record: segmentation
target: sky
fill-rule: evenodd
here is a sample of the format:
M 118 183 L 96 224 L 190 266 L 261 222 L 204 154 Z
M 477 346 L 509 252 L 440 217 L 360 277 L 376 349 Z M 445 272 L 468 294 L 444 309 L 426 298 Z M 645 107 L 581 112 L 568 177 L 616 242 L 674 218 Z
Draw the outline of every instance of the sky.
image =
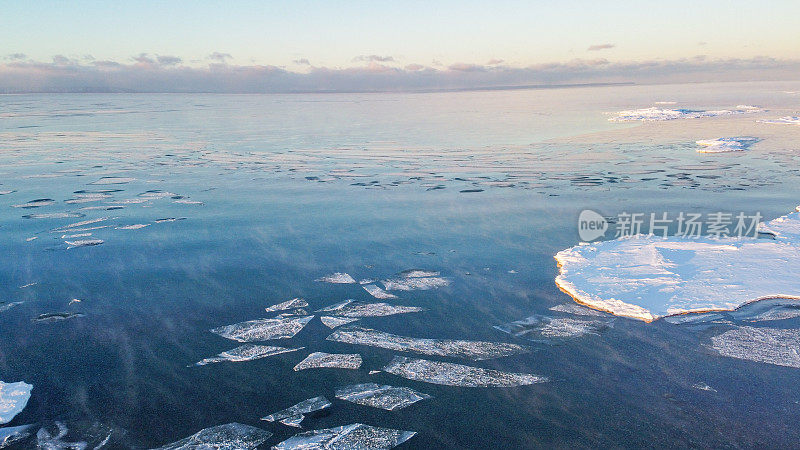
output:
M 544 0 L 514 1 L 284 1 L 149 1 L 121 2 L 74 0 L 33 2 L 0 0 L 0 92 L 35 90 L 173 90 L 187 85 L 193 90 L 230 91 L 454 89 L 508 84 L 512 85 L 626 81 L 641 82 L 687 81 L 726 78 L 790 78 L 800 58 L 800 2 L 796 0 L 749 1 L 733 0 L 612 1 Z

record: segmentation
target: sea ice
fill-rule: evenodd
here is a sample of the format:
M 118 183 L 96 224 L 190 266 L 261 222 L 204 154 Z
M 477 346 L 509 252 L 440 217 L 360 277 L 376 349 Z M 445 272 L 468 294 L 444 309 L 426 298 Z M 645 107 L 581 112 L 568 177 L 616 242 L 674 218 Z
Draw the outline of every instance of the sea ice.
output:
M 24 302 L 11 302 L 9 303 L 0 303 L 0 313 L 7 311 L 14 307 L 23 303 Z
M 62 321 L 74 318 L 83 317 L 84 315 L 80 313 L 70 313 L 62 312 L 60 313 L 48 313 L 42 314 L 33 319 L 34 322 L 43 323 L 50 323 Z
M 367 284 L 362 286 L 369 294 L 378 299 L 394 299 L 398 296 L 385 291 L 379 287 L 373 284 Z
M 519 337 L 532 340 L 555 338 L 570 338 L 582 336 L 588 334 L 598 334 L 609 327 L 608 321 L 568 318 L 555 318 L 542 315 L 533 315 L 528 318 L 502 325 L 494 326 L 495 329 Z
M 317 279 L 314 281 L 323 282 L 338 284 L 352 284 L 356 283 L 355 279 L 346 273 L 341 273 L 337 272 Z
M 323 396 L 317 397 L 305 400 L 295 405 L 262 418 L 261 420 L 272 422 L 277 421 L 285 425 L 301 428 L 300 424 L 307 414 L 329 408 L 332 404 Z
M 33 426 L 31 425 L 23 425 L 21 426 L 0 428 L 0 449 L 5 448 L 14 443 L 18 442 L 31 436 L 29 429 Z
M 273 450 L 322 450 L 326 449 L 337 450 L 351 449 L 372 450 L 381 450 L 390 449 L 397 446 L 413 437 L 417 432 L 377 427 L 357 423 L 339 427 L 309 431 L 298 434 L 274 446 Z
M 800 295 L 800 227 L 800 213 L 796 212 L 764 224 L 763 229 L 775 233 L 775 239 L 732 238 L 703 238 L 663 237 L 639 235 L 577 246 L 559 252 L 555 257 L 560 267 L 560 275 L 555 279 L 558 286 L 581 303 L 600 310 L 648 321 L 667 315 L 716 310 L 732 310 L 743 304 L 759 299 L 779 297 L 796 298 Z
M 27 209 L 36 208 L 44 206 L 49 206 L 55 204 L 55 200 L 47 198 L 40 199 L 35 199 L 23 204 L 11 205 L 15 208 L 20 208 Z
M 62 440 L 68 434 L 68 429 L 64 423 L 57 421 L 55 423 L 58 431 L 54 437 L 46 427 L 42 427 L 37 434 L 37 448 L 41 450 L 83 450 L 87 448 L 88 443 L 83 441 L 75 442 L 66 442 Z
M 743 326 L 726 332 L 711 338 L 713 347 L 720 355 L 735 358 L 789 367 L 800 368 L 800 336 L 796 330 L 790 330 L 770 328 L 759 328 Z
M 400 290 L 404 291 L 417 290 L 427 290 L 441 287 L 448 286 L 450 282 L 447 278 L 440 277 L 438 272 L 412 269 L 400 273 L 398 277 L 381 281 L 386 290 Z
M 125 184 L 136 180 L 136 178 L 126 177 L 103 177 L 89 184 L 96 185 L 104 185 Z
M 29 214 L 21 217 L 27 219 L 51 219 L 74 218 L 78 218 L 86 216 L 80 213 L 66 212 L 57 212 L 55 213 Z
M 294 371 L 298 371 L 313 368 L 331 368 L 354 369 L 359 369 L 362 363 L 362 357 L 358 354 L 332 354 L 321 352 L 312 353 L 294 367 Z
M 293 337 L 306 326 L 306 324 L 315 316 L 303 316 L 299 317 L 294 316 L 268 319 L 259 319 L 215 328 L 209 331 L 225 338 L 242 342 L 251 342 L 278 339 L 287 339 Z
M 67 241 L 63 241 L 68 245 L 67 249 L 90 246 L 96 246 L 104 243 L 104 240 L 100 239 L 78 239 L 80 240 Z
M 529 374 L 504 372 L 496 370 L 473 367 L 458 364 L 417 359 L 397 356 L 382 370 L 407 379 L 442 385 L 469 387 L 511 387 L 535 384 L 549 381 L 546 377 Z
M 607 317 L 607 314 L 590 308 L 584 307 L 575 303 L 568 303 L 554 306 L 548 309 L 551 311 L 577 315 L 588 316 L 603 317 Z
M 326 340 L 358 345 L 364 345 L 406 352 L 413 352 L 433 356 L 442 356 L 464 358 L 474 360 L 483 360 L 530 352 L 526 348 L 515 344 L 478 341 L 439 339 L 415 338 L 396 335 L 366 328 L 356 327 L 352 327 L 334 331 Z
M 694 384 L 691 386 L 695 389 L 711 392 L 717 392 L 715 389 L 704 382 L 699 382 Z
M 427 394 L 421 393 L 407 387 L 399 387 L 387 385 L 379 385 L 375 383 L 365 383 L 346 386 L 337 389 L 335 393 L 336 398 L 362 405 L 391 411 L 404 408 L 419 401 L 430 398 Z
M 321 316 L 320 318 L 323 324 L 329 328 L 333 329 L 334 328 L 360 320 L 358 318 L 336 317 L 325 316 Z
M 669 109 L 665 109 L 654 107 L 631 110 L 626 110 L 617 112 L 615 117 L 609 118 L 609 121 L 659 121 L 724 116 L 764 111 L 760 108 L 746 105 L 739 105 L 733 109 L 711 110 Z
M 273 312 L 291 309 L 298 308 L 304 308 L 309 306 L 308 302 L 303 299 L 299 298 L 295 298 L 266 308 L 266 312 Z
M 144 228 L 150 226 L 150 224 L 130 224 L 132 225 L 127 225 L 115 227 L 115 229 L 122 230 L 135 230 Z
M 696 152 L 703 153 L 717 153 L 743 151 L 759 140 L 758 138 L 750 137 L 732 137 L 728 138 L 721 138 L 695 141 L 699 147 Z
M 0 424 L 4 424 L 9 422 L 25 408 L 30 397 L 33 386 L 24 382 L 6 383 L 0 380 Z
M 400 314 L 425 311 L 419 307 L 397 306 L 390 305 L 386 303 L 364 303 L 351 300 L 347 300 L 344 302 L 315 311 L 325 313 L 336 316 L 353 318 L 372 317 L 379 317 Z
M 273 346 L 269 346 L 249 344 L 245 344 L 231 350 L 225 351 L 214 357 L 206 358 L 194 364 L 199 366 L 226 361 L 237 362 L 250 361 L 284 353 L 297 351 L 305 347 L 293 348 L 288 348 Z
M 193 435 L 171 444 L 166 445 L 154 450 L 189 450 L 193 449 L 214 450 L 245 450 L 254 449 L 263 443 L 273 435 L 270 432 L 254 427 L 238 423 L 231 423 L 204 429 Z
M 192 200 L 188 199 L 178 199 L 173 201 L 173 203 L 179 204 L 192 205 L 202 205 L 205 203 L 201 201 Z
M 762 120 L 758 121 L 762 123 L 779 124 L 787 124 L 800 125 L 800 116 L 786 116 L 776 119 Z

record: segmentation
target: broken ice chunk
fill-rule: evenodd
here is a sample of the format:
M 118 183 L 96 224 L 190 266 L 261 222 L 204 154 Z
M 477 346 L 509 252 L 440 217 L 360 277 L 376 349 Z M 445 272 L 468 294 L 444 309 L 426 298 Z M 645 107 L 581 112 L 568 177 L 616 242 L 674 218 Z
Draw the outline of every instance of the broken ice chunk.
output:
M 332 354 L 321 352 L 312 353 L 294 367 L 294 371 L 298 371 L 313 368 L 331 368 L 354 369 L 359 369 L 362 363 L 362 357 L 358 354 Z
M 419 307 L 395 306 L 384 303 L 365 303 L 348 300 L 316 311 L 318 312 L 324 312 L 335 316 L 355 318 L 370 317 L 379 317 L 391 315 L 424 311 L 424 309 Z
M 11 205 L 15 208 L 20 208 L 27 209 L 36 208 L 44 206 L 49 206 L 55 204 L 55 200 L 47 198 L 43 198 L 39 199 L 31 200 L 23 204 Z
M 331 283 L 336 284 L 351 284 L 356 283 L 355 279 L 350 276 L 349 274 L 336 272 L 336 273 L 316 279 L 315 281 Z
M 206 358 L 194 364 L 199 366 L 226 361 L 236 362 L 251 361 L 279 354 L 300 350 L 305 347 L 293 348 L 288 348 L 273 346 L 269 346 L 249 344 L 245 344 L 236 348 L 221 353 L 214 357 Z
M 770 328 L 739 327 L 711 338 L 713 347 L 720 355 L 735 358 L 789 367 L 800 368 L 800 338 L 796 330 L 789 330 Z
M 700 390 L 712 392 L 717 392 L 715 389 L 704 382 L 699 382 L 692 385 L 693 388 Z
M 16 442 L 27 438 L 31 435 L 29 430 L 33 425 L 23 425 L 21 426 L 0 428 L 0 449 L 5 448 Z
M 412 380 L 442 385 L 469 387 L 510 387 L 528 385 L 549 381 L 546 377 L 529 374 L 504 372 L 496 370 L 473 367 L 458 364 L 417 359 L 396 356 L 383 370 L 383 371 Z
M 84 217 L 84 214 L 79 213 L 63 212 L 59 212 L 57 213 L 29 214 L 21 217 L 27 219 L 50 219 L 73 218 L 77 218 Z
M 212 329 L 211 332 L 219 335 L 225 338 L 242 342 L 251 342 L 275 339 L 287 339 L 296 335 L 314 316 L 287 317 L 268 319 L 261 319 L 243 322 Z
M 333 329 L 339 326 L 351 323 L 360 320 L 357 318 L 335 317 L 325 316 L 321 316 L 320 318 L 323 324 L 329 328 Z
M 534 315 L 527 318 L 517 321 L 502 325 L 494 326 L 495 329 L 515 336 L 531 340 L 553 338 L 569 338 L 592 334 L 596 335 L 610 327 L 609 321 L 566 318 L 556 318 L 540 315 Z
M 575 303 L 569 303 L 567 304 L 562 304 L 554 306 L 548 309 L 551 311 L 566 313 L 571 314 L 586 316 L 606 317 L 609 315 L 606 313 L 588 308 Z
M 261 420 L 272 422 L 277 421 L 289 426 L 300 427 L 300 422 L 304 419 L 306 414 L 322 410 L 331 406 L 331 403 L 323 396 L 317 397 L 305 400 L 295 405 L 262 418 Z
M 366 291 L 374 297 L 380 299 L 392 299 L 397 298 L 397 296 L 385 291 L 379 287 L 373 284 L 367 284 L 362 286 Z
M 356 423 L 348 425 L 332 428 L 309 431 L 298 434 L 274 446 L 275 450 L 353 449 L 374 450 L 390 449 L 397 446 L 413 437 L 417 432 L 377 427 Z
M 326 340 L 359 345 L 365 345 L 399 351 L 421 353 L 426 355 L 456 357 L 465 358 L 473 360 L 482 360 L 524 353 L 530 351 L 524 347 L 515 344 L 478 341 L 439 339 L 416 338 L 400 336 L 371 329 L 358 327 L 352 327 L 338 330 L 328 336 Z
M 450 282 L 448 279 L 440 277 L 438 272 L 419 270 L 408 270 L 400 273 L 398 277 L 386 280 L 382 282 L 386 290 L 400 290 L 404 291 L 417 290 L 427 290 L 440 287 L 448 286 Z
M 135 178 L 127 177 L 101 177 L 100 179 L 88 184 L 97 185 L 106 185 L 121 184 L 125 184 L 136 180 Z
M 104 243 L 104 240 L 100 239 L 78 239 L 80 240 L 67 241 L 63 241 L 68 245 L 67 249 L 90 246 L 96 246 Z
M 731 137 L 729 138 L 722 138 L 702 140 L 697 140 L 696 143 L 699 147 L 696 152 L 703 153 L 718 153 L 743 151 L 750 147 L 753 144 L 759 141 L 759 139 L 754 137 Z
M 422 400 L 430 398 L 427 394 L 421 393 L 407 387 L 398 387 L 386 385 L 379 385 L 375 383 L 365 383 L 346 386 L 336 390 L 335 394 L 336 398 L 362 405 L 391 411 L 396 409 L 400 409 Z
M 303 308 L 308 306 L 308 302 L 303 299 L 299 298 L 295 298 L 266 308 L 266 312 L 272 312 L 291 309 L 298 308 Z
M 83 317 L 84 315 L 80 313 L 74 313 L 60 312 L 58 313 L 48 313 L 42 314 L 33 319 L 34 322 L 43 323 L 50 323 L 62 321 L 74 318 Z
M 263 443 L 273 435 L 270 432 L 254 427 L 238 423 L 230 423 L 226 424 L 204 429 L 197 433 L 174 443 L 163 446 L 155 450 L 179 450 L 202 449 L 235 450 L 254 449 Z
M 24 382 L 6 383 L 0 380 L 0 424 L 4 424 L 9 422 L 25 408 L 30 397 L 33 386 Z
M 150 226 L 150 224 L 133 224 L 129 225 L 126 225 L 117 227 L 114 229 L 123 230 L 135 230 L 144 228 L 148 226 Z

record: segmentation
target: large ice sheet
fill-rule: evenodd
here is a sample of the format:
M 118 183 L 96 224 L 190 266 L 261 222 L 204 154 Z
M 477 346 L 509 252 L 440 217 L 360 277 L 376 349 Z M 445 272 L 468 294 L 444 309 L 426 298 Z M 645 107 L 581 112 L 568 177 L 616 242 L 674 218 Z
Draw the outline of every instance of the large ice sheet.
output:
M 273 434 L 267 431 L 254 427 L 238 423 L 230 423 L 201 430 L 200 432 L 176 442 L 164 446 L 155 450 L 185 450 L 196 449 L 235 450 L 254 449 L 266 441 Z
M 295 405 L 264 417 L 261 420 L 272 422 L 277 421 L 286 425 L 300 428 L 300 424 L 307 414 L 325 409 L 332 405 L 323 395 L 305 400 Z
M 501 325 L 495 326 L 495 329 L 511 334 L 517 337 L 533 340 L 545 340 L 553 338 L 569 338 L 582 336 L 588 334 L 598 334 L 609 327 L 609 321 L 601 320 L 570 318 L 558 318 L 541 315 L 533 315 L 524 319 Z
M 486 369 L 451 363 L 409 358 L 397 356 L 382 370 L 407 379 L 435 384 L 443 385 L 469 387 L 510 387 L 528 385 L 549 381 L 546 377 L 530 374 L 505 372 L 491 369 Z
M 294 367 L 294 371 L 298 371 L 313 368 L 329 368 L 358 369 L 362 365 L 362 357 L 358 354 L 332 354 L 321 352 L 314 352 Z
M 364 345 L 399 351 L 420 353 L 425 355 L 455 357 L 476 360 L 482 360 L 524 353 L 530 351 L 524 347 L 509 343 L 497 343 L 481 341 L 417 338 L 396 335 L 372 329 L 357 327 L 349 327 L 344 329 L 337 330 L 327 337 L 327 340 L 351 344 Z
M 800 334 L 794 329 L 759 328 L 743 326 L 712 337 L 712 346 L 720 355 L 735 358 L 796 368 L 800 368 Z
M 240 342 L 252 342 L 276 339 L 286 339 L 295 336 L 315 316 L 291 316 L 266 319 L 259 319 L 215 328 L 210 331 L 223 337 Z
M 339 427 L 310 431 L 298 434 L 272 447 L 276 450 L 312 450 L 316 449 L 323 450 L 343 450 L 356 449 L 371 450 L 390 449 L 399 445 L 414 436 L 416 432 L 377 427 L 357 423 Z
M 735 108 L 729 109 L 714 110 L 670 109 L 654 107 L 619 111 L 616 115 L 608 120 L 621 122 L 632 121 L 659 121 L 724 116 L 758 112 L 762 111 L 762 109 L 747 105 L 739 105 Z
M 295 298 L 266 308 L 266 312 L 273 312 L 291 309 L 300 308 L 304 308 L 308 306 L 308 302 L 303 299 L 299 298 Z
M 430 396 L 407 387 L 399 387 L 387 385 L 379 385 L 375 383 L 365 383 L 346 386 L 337 389 L 335 393 L 336 398 L 362 405 L 391 411 L 404 408 L 419 401 L 430 398 Z
M 419 307 L 397 306 L 390 305 L 386 303 L 365 303 L 349 300 L 315 311 L 329 315 L 352 318 L 373 317 L 377 317 L 424 311 L 424 309 Z
M 24 382 L 20 382 L 6 383 L 0 380 L 0 424 L 8 423 L 25 408 L 30 397 L 33 386 Z
M 250 361 L 284 353 L 297 351 L 305 347 L 293 348 L 289 348 L 273 346 L 269 346 L 250 344 L 246 344 L 230 350 L 225 351 L 214 357 L 206 358 L 194 364 L 198 366 L 227 361 L 236 362 Z
M 5 448 L 21 440 L 28 438 L 31 434 L 30 429 L 33 425 L 23 425 L 21 426 L 0 428 L 0 449 Z
M 776 230 L 776 239 L 728 238 L 709 238 L 691 239 L 679 237 L 636 236 L 576 246 L 559 252 L 555 257 L 560 267 L 560 273 L 556 280 L 557 285 L 579 302 L 594 308 L 615 314 L 650 321 L 665 315 L 714 310 L 732 310 L 745 303 L 759 299 L 777 297 L 798 298 L 800 292 L 800 237 L 800 213 L 796 212 L 764 224 L 764 230 Z

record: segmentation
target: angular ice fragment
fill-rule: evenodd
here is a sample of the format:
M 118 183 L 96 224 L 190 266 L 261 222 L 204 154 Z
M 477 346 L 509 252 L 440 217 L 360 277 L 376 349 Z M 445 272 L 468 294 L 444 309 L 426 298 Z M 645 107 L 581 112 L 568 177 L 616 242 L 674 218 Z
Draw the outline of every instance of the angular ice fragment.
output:
M 478 341 L 439 339 L 416 338 L 401 336 L 361 327 L 351 327 L 335 331 L 325 339 L 327 340 L 358 345 L 365 345 L 399 351 L 420 353 L 425 355 L 455 357 L 477 360 L 482 360 L 530 352 L 526 348 L 515 344 Z
M 305 347 L 293 348 L 288 348 L 273 346 L 269 346 L 249 344 L 245 344 L 231 350 L 225 351 L 214 357 L 206 358 L 194 364 L 199 366 L 226 361 L 237 362 L 250 361 L 288 352 L 297 351 Z
M 300 428 L 300 422 L 304 419 L 306 414 L 322 410 L 331 406 L 331 403 L 323 396 L 317 397 L 305 400 L 295 405 L 260 419 L 271 422 L 278 421 L 286 425 Z
M 254 449 L 263 443 L 273 435 L 270 432 L 254 427 L 238 423 L 230 423 L 226 424 L 204 429 L 193 435 L 171 444 L 166 445 L 154 450 L 189 450 L 194 449 L 237 450 Z
M 370 317 L 379 317 L 400 314 L 424 311 L 424 309 L 419 307 L 395 306 L 384 303 L 365 303 L 349 300 L 315 311 L 317 312 L 324 312 L 335 316 L 355 318 Z
M 106 185 L 121 184 L 125 184 L 136 180 L 136 178 L 126 177 L 103 177 L 89 184 L 94 185 Z
M 5 448 L 18 441 L 28 438 L 31 434 L 29 430 L 33 425 L 23 425 L 21 426 L 0 428 L 0 449 Z
M 386 290 L 401 290 L 405 291 L 416 290 L 425 290 L 447 286 L 450 282 L 448 279 L 440 277 L 439 272 L 420 270 L 408 270 L 400 273 L 398 277 L 386 280 L 382 282 Z
M 398 387 L 387 385 L 379 385 L 375 383 L 365 383 L 346 386 L 337 389 L 335 393 L 336 398 L 362 405 L 391 411 L 397 409 L 401 409 L 412 404 L 425 399 L 431 398 L 429 395 L 419 392 L 407 387 Z
M 24 382 L 6 383 L 0 380 L 0 424 L 4 424 L 9 422 L 25 408 L 30 397 L 33 386 Z
M 303 299 L 299 298 L 295 298 L 266 308 L 266 312 L 272 312 L 291 309 L 298 308 L 303 308 L 308 306 L 308 302 Z
M 331 368 L 354 369 L 359 369 L 362 363 L 362 357 L 358 354 L 332 354 L 321 352 L 312 353 L 294 367 L 294 371 L 298 371 L 313 368 Z
M 320 318 L 323 324 L 329 328 L 333 329 L 334 328 L 360 320 L 357 318 L 335 317 L 325 316 L 321 316 Z
M 274 446 L 274 450 L 302 450 L 347 449 L 378 450 L 390 449 L 397 446 L 413 437 L 417 432 L 377 427 L 356 423 L 339 427 L 309 431 L 298 434 Z
M 540 315 L 533 315 L 528 318 L 502 325 L 494 326 L 495 329 L 519 337 L 532 340 L 552 338 L 569 338 L 582 336 L 588 334 L 598 334 L 609 327 L 609 322 L 605 321 L 569 318 L 556 318 Z
M 127 225 L 116 227 L 115 228 L 115 229 L 122 230 L 135 230 L 144 228 L 150 226 L 150 224 L 130 224 L 132 225 Z
M 104 243 L 104 240 L 100 239 L 78 239 L 80 240 L 66 241 L 64 242 L 68 245 L 67 249 L 90 246 L 96 246 Z
M 43 323 L 49 323 L 62 321 L 74 318 L 83 317 L 84 315 L 80 313 L 73 313 L 61 312 L 59 313 L 48 313 L 42 314 L 33 319 L 34 322 Z
M 383 370 L 383 371 L 412 380 L 442 385 L 469 387 L 512 387 L 547 382 L 548 378 L 531 374 L 513 373 L 467 366 L 458 364 L 417 359 L 396 356 Z
M 693 388 L 700 390 L 712 392 L 717 392 L 715 389 L 704 382 L 699 382 L 692 385 Z
M 241 342 L 251 342 L 278 339 L 287 339 L 293 337 L 306 326 L 306 325 L 314 316 L 289 317 L 266 319 L 259 319 L 215 328 L 209 331 L 225 338 Z
M 315 281 L 331 283 L 338 284 L 352 284 L 357 282 L 352 278 L 349 274 L 336 272 L 336 273 L 316 279 Z
M 770 328 L 758 328 L 745 326 L 731 330 L 711 338 L 713 347 L 720 355 L 740 359 L 796 368 L 800 368 L 800 336 L 796 330 L 789 330 Z
M 29 214 L 21 217 L 27 219 L 50 219 L 73 218 L 78 218 L 86 216 L 80 213 L 66 212 L 59 212 L 57 213 Z
M 367 284 L 362 286 L 366 291 L 374 297 L 380 299 L 394 299 L 398 297 L 393 294 L 389 293 L 385 291 L 379 287 L 373 284 Z
M 696 152 L 703 153 L 716 153 L 740 151 L 746 150 L 749 147 L 754 143 L 759 141 L 759 139 L 754 137 L 733 137 L 729 138 L 721 138 L 695 141 L 699 147 Z
M 587 316 L 604 317 L 608 316 L 606 313 L 588 308 L 582 306 L 575 303 L 569 303 L 567 304 L 562 304 L 551 307 L 549 311 L 559 312 L 577 315 Z

